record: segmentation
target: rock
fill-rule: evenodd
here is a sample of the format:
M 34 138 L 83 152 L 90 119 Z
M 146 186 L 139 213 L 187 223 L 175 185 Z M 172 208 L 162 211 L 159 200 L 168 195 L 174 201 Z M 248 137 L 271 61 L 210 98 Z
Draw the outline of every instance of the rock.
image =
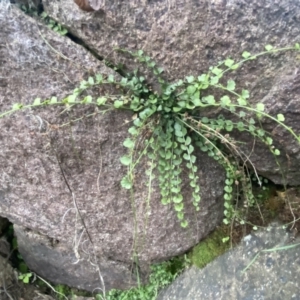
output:
M 200 179 L 202 199 L 200 212 L 195 214 L 187 183 L 184 187 L 186 202 L 186 217 L 189 222 L 188 229 L 181 228 L 173 208 L 161 205 L 159 192 L 156 184 L 150 203 L 146 201 L 148 194 L 143 184 L 147 181 L 144 164 L 137 170 L 135 197 L 132 202 L 129 193 L 120 187 L 120 180 L 126 173 L 126 168 L 120 164 L 119 158 L 127 151 L 122 144 L 127 135 L 127 131 L 132 115 L 127 112 L 108 112 L 102 116 L 96 107 L 85 106 L 67 110 L 63 107 L 51 107 L 28 110 L 0 119 L 1 130 L 0 135 L 0 214 L 16 224 L 16 234 L 19 240 L 19 249 L 30 269 L 50 281 L 92 291 L 101 288 L 101 283 L 92 263 L 98 262 L 107 290 L 114 288 L 125 289 L 135 285 L 133 254 L 134 247 L 138 253 L 141 281 L 147 280 L 149 262 L 161 261 L 185 252 L 216 227 L 222 220 L 223 203 L 224 171 L 211 159 L 199 153 Z M 84 49 L 67 38 L 59 36 L 12 6 L 8 10 L 2 6 L 0 10 L 0 59 L 1 68 L 0 89 L 0 112 L 7 111 L 15 102 L 27 104 L 37 97 L 48 99 L 53 96 L 64 97 L 74 89 L 82 79 L 88 78 L 89 74 L 101 73 L 118 75 Z M 106 87 L 100 90 L 94 90 L 92 95 L 115 92 Z M 87 114 L 94 115 L 89 118 L 81 118 Z M 133 233 L 136 220 L 137 232 Z M 76 119 L 80 121 L 69 122 Z
M 38 295 L 33 298 L 33 300 L 55 300 L 54 298 L 50 296 L 45 294 L 37 293 Z
M 100 12 L 88 13 L 79 10 L 72 0 L 60 1 L 44 1 L 44 10 L 95 52 L 111 61 L 116 65 L 121 63 L 130 70 L 143 67 L 134 63 L 132 58 L 111 50 L 115 48 L 125 48 L 133 51 L 142 49 L 165 69 L 165 77 L 170 81 L 181 79 L 188 75 L 197 76 L 207 71 L 209 66 L 214 66 L 221 60 L 230 57 L 236 60 L 241 58 L 241 54 L 245 49 L 251 53 L 261 52 L 268 43 L 278 47 L 284 47 L 299 42 L 300 30 L 300 7 L 295 0 L 267 0 L 263 2 L 259 0 L 207 1 L 171 1 L 167 0 L 155 1 L 117 0 L 105 1 Z M 232 74 L 232 78 L 243 88 L 247 88 L 250 92 L 252 103 L 263 102 L 267 112 L 276 117 L 281 112 L 285 117 L 285 123 L 293 128 L 299 136 L 300 130 L 299 120 L 300 104 L 298 100 L 300 81 L 299 71 L 300 61 L 295 53 L 285 52 L 259 58 L 259 60 L 250 62 Z M 299 143 L 281 127 L 266 119 L 262 125 L 272 133 L 275 144 L 281 150 L 282 156 L 280 160 L 282 166 L 280 170 L 268 148 L 252 140 L 245 133 L 236 135 L 238 139 L 245 142 L 243 149 L 250 157 L 259 173 L 279 184 L 300 185 L 300 151 Z M 282 178 L 286 176 L 286 181 Z
M 5 237 L 1 237 L 0 240 L 0 255 L 3 257 L 8 259 L 10 255 L 11 249 L 10 250 L 10 245 L 9 243 Z
M 4 299 L 2 295 L 6 295 L 4 291 L 8 292 L 7 293 L 11 292 L 11 287 L 15 280 L 14 281 L 15 277 L 14 272 L 12 267 L 9 263 L 8 260 L 0 255 L 0 299 Z
M 270 299 L 274 300 L 289 299 L 299 299 L 300 288 L 299 281 L 300 283 L 299 265 L 300 261 L 299 250 L 299 237 L 292 245 L 291 235 L 277 223 L 274 223 L 266 229 L 259 232 L 254 232 L 250 235 L 246 236 L 240 246 L 228 252 L 209 264 L 203 269 L 198 269 L 193 267 L 185 272 L 179 277 L 166 289 L 158 296 L 157 300 L 202 299 L 212 300 L 217 299 L 227 300 L 234 299 L 238 300 L 255 299 Z M 291 248 L 274 251 L 269 250 L 286 246 Z M 249 268 L 243 272 L 247 266 Z

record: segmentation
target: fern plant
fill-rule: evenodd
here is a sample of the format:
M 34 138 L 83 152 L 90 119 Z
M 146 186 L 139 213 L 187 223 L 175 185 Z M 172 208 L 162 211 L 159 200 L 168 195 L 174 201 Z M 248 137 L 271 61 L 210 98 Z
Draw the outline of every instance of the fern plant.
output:
M 189 184 L 192 191 L 192 202 L 196 210 L 200 209 L 201 195 L 201 189 L 199 182 L 197 159 L 195 152 L 195 147 L 206 153 L 224 167 L 226 174 L 224 193 L 224 222 L 228 223 L 234 214 L 233 201 L 233 195 L 239 187 L 242 187 L 246 204 L 251 206 L 254 202 L 254 197 L 251 190 L 251 181 L 240 162 L 248 159 L 240 148 L 238 143 L 230 133 L 235 130 L 248 133 L 268 146 L 271 153 L 275 156 L 280 155 L 280 151 L 274 147 L 272 138 L 261 126 L 262 118 L 268 118 L 284 128 L 300 143 L 300 138 L 292 129 L 285 124 L 283 115 L 272 116 L 265 112 L 263 103 L 252 104 L 248 101 L 250 96 L 247 89 L 238 89 L 233 79 L 224 80 L 224 75 L 239 68 L 245 62 L 256 59 L 260 56 L 288 50 L 300 50 L 298 43 L 291 47 L 276 49 L 269 45 L 265 46 L 265 51 L 257 54 L 251 54 L 246 51 L 242 53 L 242 59 L 237 62 L 228 58 L 197 77 L 189 76 L 172 84 L 163 79 L 163 69 L 157 66 L 155 62 L 141 50 L 134 52 L 119 50 L 130 54 L 139 62 L 152 71 L 160 87 L 160 92 L 153 91 L 146 81 L 145 77 L 140 75 L 138 71 L 118 79 L 111 75 L 107 78 L 100 74 L 83 81 L 70 95 L 63 99 L 59 100 L 55 97 L 44 100 L 37 98 L 31 105 L 14 104 L 11 110 L 0 114 L 0 118 L 21 109 L 52 105 L 96 105 L 105 111 L 112 109 L 129 109 L 134 113 L 133 122 L 128 131 L 128 136 L 122 144 L 128 149 L 127 154 L 120 158 L 121 163 L 127 167 L 127 173 L 121 182 L 122 188 L 134 190 L 134 172 L 142 159 L 147 159 L 149 167 L 146 172 L 148 177 L 148 197 L 150 200 L 154 179 L 157 174 L 162 205 L 172 204 L 182 227 L 189 226 L 184 214 L 185 199 L 181 189 L 183 169 L 187 169 Z M 112 85 L 124 91 L 121 96 L 102 96 L 95 98 L 87 94 L 88 89 L 96 85 Z M 224 113 L 212 118 L 205 116 L 205 111 L 210 108 L 217 109 Z

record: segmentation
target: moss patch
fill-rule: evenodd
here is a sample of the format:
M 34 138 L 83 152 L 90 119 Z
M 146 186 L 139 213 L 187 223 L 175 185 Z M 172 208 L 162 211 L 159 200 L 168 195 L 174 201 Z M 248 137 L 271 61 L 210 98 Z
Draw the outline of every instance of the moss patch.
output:
M 222 239 L 228 236 L 228 230 L 224 226 L 218 228 L 205 239 L 196 246 L 195 246 L 191 252 L 188 256 L 192 263 L 194 265 L 200 268 L 202 268 L 213 260 L 217 257 L 221 255 L 228 250 L 230 246 L 228 242 L 224 243 L 223 244 Z

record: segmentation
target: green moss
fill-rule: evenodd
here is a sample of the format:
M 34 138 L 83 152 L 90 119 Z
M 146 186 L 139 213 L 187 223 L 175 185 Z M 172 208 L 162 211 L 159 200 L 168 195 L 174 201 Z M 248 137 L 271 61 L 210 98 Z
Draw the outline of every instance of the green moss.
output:
M 216 258 L 225 252 L 229 249 L 229 242 L 223 243 L 222 240 L 224 238 L 228 235 L 224 227 L 220 227 L 208 236 L 205 240 L 201 241 L 198 245 L 194 247 L 189 255 L 189 259 L 191 260 L 192 264 L 200 268 L 202 268 Z

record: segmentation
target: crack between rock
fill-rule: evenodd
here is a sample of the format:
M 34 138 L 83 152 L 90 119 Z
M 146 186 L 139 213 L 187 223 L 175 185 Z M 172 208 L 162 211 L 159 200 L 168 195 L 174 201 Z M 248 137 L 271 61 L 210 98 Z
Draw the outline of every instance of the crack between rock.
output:
M 64 36 L 69 39 L 76 44 L 82 47 L 87 51 L 96 59 L 99 61 L 104 62 L 107 67 L 113 70 L 121 76 L 124 77 L 128 77 L 128 74 L 124 71 L 123 66 L 119 67 L 115 65 L 110 61 L 106 59 L 102 56 L 98 54 L 95 50 L 91 49 L 83 40 L 72 33 L 68 31 Z M 22 12 L 28 16 L 44 25 L 46 25 L 41 16 L 42 13 L 45 12 L 42 2 L 41 2 L 36 6 L 31 6 L 30 4 L 24 5 L 28 10 L 29 13 L 27 13 L 21 8 L 21 4 L 18 4 L 16 0 L 10 0 L 10 4 L 11 3 L 19 8 Z M 59 24 L 56 20 L 49 16 L 52 19 Z

